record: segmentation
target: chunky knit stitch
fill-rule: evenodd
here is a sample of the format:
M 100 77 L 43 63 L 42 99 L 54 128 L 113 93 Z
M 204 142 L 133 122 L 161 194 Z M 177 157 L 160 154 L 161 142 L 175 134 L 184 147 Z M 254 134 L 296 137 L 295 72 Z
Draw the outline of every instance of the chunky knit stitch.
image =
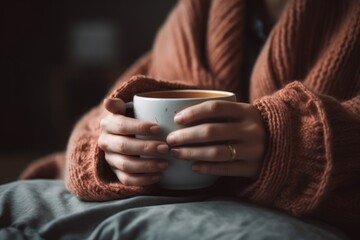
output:
M 358 226 L 360 219 L 360 39 L 360 4 L 358 0 L 329 1 L 325 0 L 292 0 L 271 32 L 254 67 L 250 84 L 250 102 L 260 111 L 267 131 L 268 145 L 259 178 L 250 183 L 238 178 L 238 187 L 234 190 L 240 196 L 262 205 L 278 208 L 296 216 L 310 216 L 320 219 L 338 227 L 353 237 L 360 237 Z M 181 0 L 172 12 L 158 34 L 151 52 L 142 58 L 115 83 L 110 95 L 130 102 L 135 93 L 153 90 L 185 88 L 189 87 L 231 90 L 240 96 L 249 90 L 241 89 L 243 54 L 243 37 L 246 6 L 244 0 Z M 76 126 L 69 141 L 66 156 L 65 181 L 68 189 L 82 199 L 100 201 L 129 197 L 151 191 L 151 187 L 124 186 L 114 178 L 104 159 L 104 154 L 97 145 L 99 133 L 99 121 L 107 112 L 100 104 L 83 117 Z M 29 171 L 27 177 L 32 177 Z

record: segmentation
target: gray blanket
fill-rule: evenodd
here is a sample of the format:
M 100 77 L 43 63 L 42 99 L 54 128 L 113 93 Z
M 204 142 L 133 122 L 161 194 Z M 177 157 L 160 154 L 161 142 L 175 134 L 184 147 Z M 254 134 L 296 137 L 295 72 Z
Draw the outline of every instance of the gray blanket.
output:
M 158 239 L 162 240 L 205 239 L 303 239 L 345 239 L 340 233 L 328 228 L 324 225 L 294 218 L 282 213 L 260 207 L 231 198 L 195 196 L 191 197 L 141 196 L 128 199 L 105 202 L 87 202 L 81 201 L 68 192 L 61 181 L 37 180 L 30 181 L 20 181 L 0 186 L 0 239 L 130 239 Z

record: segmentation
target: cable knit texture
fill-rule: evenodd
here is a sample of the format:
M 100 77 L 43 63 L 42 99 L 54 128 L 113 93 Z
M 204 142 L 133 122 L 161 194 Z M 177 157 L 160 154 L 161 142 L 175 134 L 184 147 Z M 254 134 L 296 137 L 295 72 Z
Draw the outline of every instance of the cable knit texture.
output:
M 267 132 L 267 150 L 259 178 L 249 183 L 239 178 L 238 187 L 234 190 L 240 196 L 262 205 L 277 208 L 297 216 L 310 216 L 320 219 L 338 227 L 353 237 L 360 237 L 358 226 L 360 219 L 360 68 L 360 5 L 358 0 L 329 1 L 325 0 L 292 0 L 270 34 L 256 62 L 250 82 L 250 101 L 261 113 Z M 183 0 L 178 3 L 157 35 L 152 51 L 135 63 L 115 84 L 109 95 L 130 102 L 134 94 L 145 91 L 167 89 L 192 88 L 221 89 L 233 91 L 240 97 L 249 89 L 241 89 L 243 53 L 244 49 L 243 39 L 246 5 L 244 0 Z M 102 201 L 129 197 L 151 191 L 151 187 L 131 187 L 123 185 L 116 180 L 104 160 L 104 153 L 98 148 L 99 120 L 107 114 L 103 106 L 99 104 L 79 121 L 72 133 L 66 153 L 65 182 L 70 191 L 85 200 Z

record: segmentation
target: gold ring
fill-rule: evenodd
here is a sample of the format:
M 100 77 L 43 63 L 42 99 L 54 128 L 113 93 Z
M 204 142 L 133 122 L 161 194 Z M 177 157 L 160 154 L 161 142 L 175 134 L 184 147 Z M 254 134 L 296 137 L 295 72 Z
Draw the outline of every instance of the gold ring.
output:
M 227 145 L 231 153 L 231 160 L 235 160 L 236 159 L 236 155 L 237 153 L 235 148 L 230 144 Z

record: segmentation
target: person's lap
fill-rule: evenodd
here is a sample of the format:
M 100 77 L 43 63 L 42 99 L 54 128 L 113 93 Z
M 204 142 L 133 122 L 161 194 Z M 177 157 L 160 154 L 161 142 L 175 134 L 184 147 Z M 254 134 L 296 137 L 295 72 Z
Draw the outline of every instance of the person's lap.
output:
M 61 181 L 38 180 L 20 181 L 0 186 L 0 239 L 52 239 L 162 239 L 299 239 L 343 239 L 337 235 L 318 226 L 300 220 L 278 212 L 266 209 L 234 199 L 217 197 L 211 198 L 200 196 L 189 197 L 141 196 L 120 200 L 105 202 L 87 202 L 81 201 L 67 191 Z

